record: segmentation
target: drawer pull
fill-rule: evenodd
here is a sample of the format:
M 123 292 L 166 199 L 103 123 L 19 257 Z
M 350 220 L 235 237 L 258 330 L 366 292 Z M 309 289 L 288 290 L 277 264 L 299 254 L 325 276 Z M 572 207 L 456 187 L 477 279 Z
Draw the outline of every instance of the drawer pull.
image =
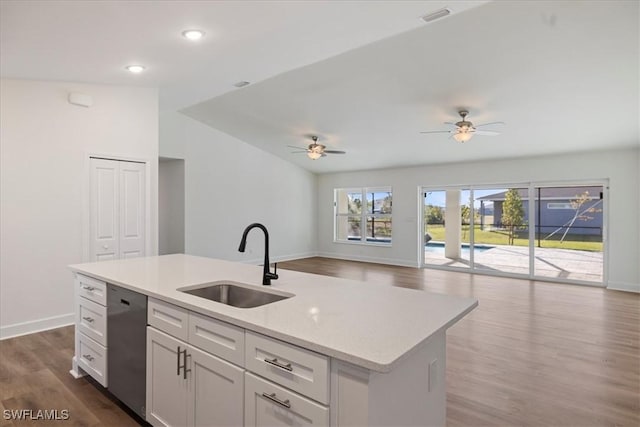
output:
M 272 359 L 265 358 L 264 360 L 265 362 L 287 371 L 292 371 L 292 367 L 291 363 L 284 364 L 278 361 L 277 357 Z
M 275 392 L 270 394 L 264 392 L 263 391 L 262 396 L 282 406 L 287 408 L 291 408 L 290 400 L 288 399 L 284 400 L 284 401 L 277 398 Z
M 83 289 L 89 291 L 89 292 L 93 292 L 95 289 L 94 287 L 90 286 L 82 286 Z
M 94 321 L 94 319 L 88 316 L 84 317 L 82 317 L 82 319 L 88 321 L 86 322 L 93 323 Z
M 91 362 L 91 360 L 92 362 L 95 358 L 89 354 L 85 354 L 81 356 Z

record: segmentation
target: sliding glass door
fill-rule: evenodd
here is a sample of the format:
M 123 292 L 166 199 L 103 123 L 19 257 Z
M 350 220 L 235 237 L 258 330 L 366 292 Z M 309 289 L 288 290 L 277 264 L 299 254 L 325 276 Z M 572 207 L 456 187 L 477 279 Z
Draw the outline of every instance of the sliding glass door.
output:
M 584 283 L 602 284 L 604 279 L 604 226 L 605 222 L 604 185 L 573 185 L 553 186 L 531 183 L 494 186 L 423 188 L 423 202 L 424 267 L 470 270 L 481 273 Z
M 547 278 L 594 282 L 603 282 L 604 186 L 565 186 L 539 187 L 534 188 L 536 225 L 535 230 L 535 252 L 534 275 Z

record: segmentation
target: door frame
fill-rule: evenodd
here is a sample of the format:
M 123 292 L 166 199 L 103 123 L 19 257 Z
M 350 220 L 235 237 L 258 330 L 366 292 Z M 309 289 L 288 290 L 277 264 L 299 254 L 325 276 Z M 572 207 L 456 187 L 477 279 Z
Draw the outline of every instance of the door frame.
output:
M 108 160 L 135 162 L 145 164 L 145 256 L 149 256 L 154 253 L 151 249 L 151 160 L 137 157 L 122 155 L 115 155 L 111 153 L 85 152 L 84 157 L 84 168 L 82 184 L 82 262 L 91 262 L 90 255 L 91 236 L 90 227 L 91 205 L 91 158 L 98 158 Z

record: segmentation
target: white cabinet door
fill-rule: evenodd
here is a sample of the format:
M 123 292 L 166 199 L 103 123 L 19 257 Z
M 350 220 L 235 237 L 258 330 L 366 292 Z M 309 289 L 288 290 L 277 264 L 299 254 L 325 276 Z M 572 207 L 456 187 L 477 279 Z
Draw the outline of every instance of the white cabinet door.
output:
M 168 335 L 149 327 L 147 327 L 147 364 L 146 373 L 147 377 L 146 404 L 146 420 L 154 426 L 186 426 L 188 422 L 188 381 L 184 377 L 183 367 L 180 371 L 177 367 L 183 365 L 183 356 L 179 360 L 178 346 L 182 351 L 185 347 L 184 343 Z
M 145 235 L 146 223 L 145 202 L 146 188 L 145 173 L 146 169 L 145 164 L 141 163 L 95 158 L 90 158 L 90 261 L 96 261 L 131 258 L 145 255 Z
M 278 385 L 247 372 L 245 376 L 245 426 L 249 427 L 268 426 L 329 426 L 329 408 L 321 405 Z
M 192 416 L 188 425 L 195 426 L 218 426 L 222 427 L 233 426 L 243 426 L 244 413 L 243 409 L 244 389 L 244 370 L 223 360 L 193 347 L 188 346 L 189 366 L 191 370 L 188 374 L 190 385 L 190 412 Z

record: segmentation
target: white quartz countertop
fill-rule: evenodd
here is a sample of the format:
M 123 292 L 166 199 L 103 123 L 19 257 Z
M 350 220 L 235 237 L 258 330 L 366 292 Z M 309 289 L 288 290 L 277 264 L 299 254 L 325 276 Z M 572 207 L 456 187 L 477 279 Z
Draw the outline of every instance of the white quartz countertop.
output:
M 261 285 L 263 268 L 258 266 L 180 254 L 71 265 L 72 271 L 88 275 L 235 325 L 267 335 L 377 372 L 389 372 L 403 359 L 435 333 L 451 326 L 478 305 L 477 299 L 456 297 L 422 291 L 279 269 L 279 279 L 272 281 L 271 287 Z M 292 293 L 294 297 L 254 308 L 235 308 L 176 290 L 219 280 L 228 280 L 256 286 L 262 289 Z

